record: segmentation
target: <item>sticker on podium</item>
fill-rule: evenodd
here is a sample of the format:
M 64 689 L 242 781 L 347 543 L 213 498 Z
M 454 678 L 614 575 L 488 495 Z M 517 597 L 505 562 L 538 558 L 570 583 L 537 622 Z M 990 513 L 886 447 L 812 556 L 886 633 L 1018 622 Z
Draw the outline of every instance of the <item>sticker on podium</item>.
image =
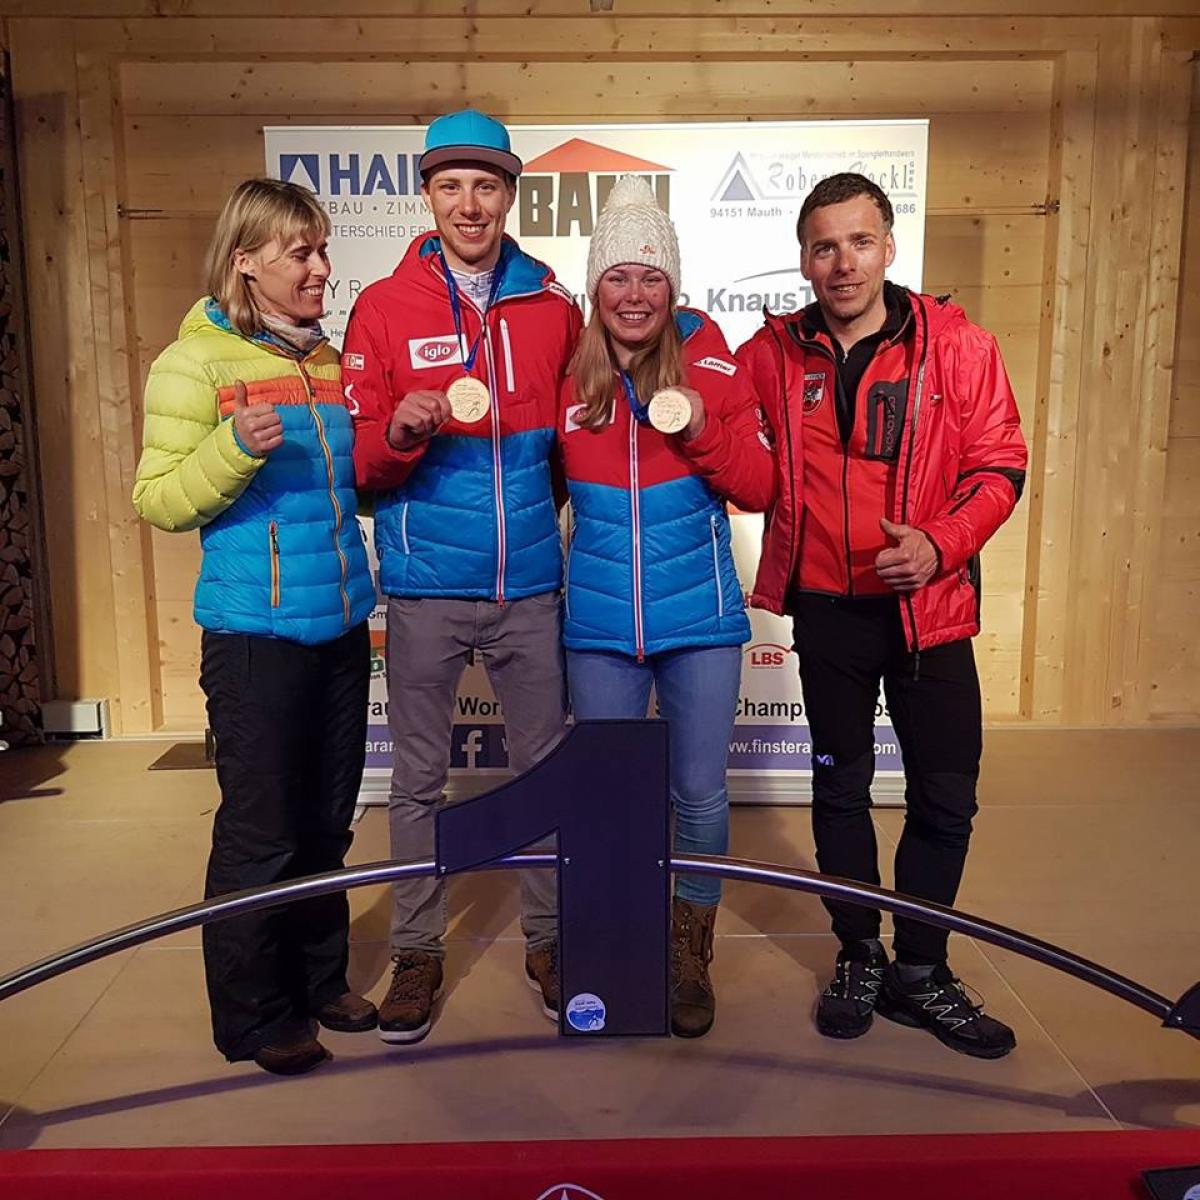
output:
M 566 1018 L 571 1027 L 581 1032 L 598 1032 L 604 1029 L 606 1018 L 606 1006 L 599 996 L 591 993 L 581 993 L 571 998 L 566 1007 Z

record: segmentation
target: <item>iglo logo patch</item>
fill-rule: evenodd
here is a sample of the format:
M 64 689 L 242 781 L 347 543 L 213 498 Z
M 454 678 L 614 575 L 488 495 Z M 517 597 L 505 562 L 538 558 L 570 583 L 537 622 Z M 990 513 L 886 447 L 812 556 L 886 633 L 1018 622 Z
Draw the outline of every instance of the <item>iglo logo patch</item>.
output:
M 809 415 L 815 412 L 822 404 L 825 392 L 825 373 L 813 373 L 804 375 L 802 403 L 802 410 L 805 415 Z
M 603 1001 L 596 995 L 589 993 L 580 993 L 570 999 L 566 1008 L 566 1018 L 571 1027 L 582 1032 L 598 1032 L 604 1028 L 606 1019 L 606 1008 Z
M 462 361 L 461 351 L 456 336 L 452 335 L 430 338 L 410 339 L 409 344 L 411 366 L 417 370 L 435 368 L 443 365 Z

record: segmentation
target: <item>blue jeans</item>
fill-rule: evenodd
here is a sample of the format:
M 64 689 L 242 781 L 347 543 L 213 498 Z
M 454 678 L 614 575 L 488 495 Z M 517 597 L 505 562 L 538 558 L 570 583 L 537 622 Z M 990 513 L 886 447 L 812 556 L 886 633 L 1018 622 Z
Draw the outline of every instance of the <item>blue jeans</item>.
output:
M 740 646 L 672 650 L 651 656 L 641 664 L 633 657 L 617 653 L 567 650 L 566 657 L 571 704 L 576 719 L 645 718 L 653 682 L 661 715 L 668 722 L 670 735 L 670 791 L 675 814 L 674 852 L 725 855 L 729 842 L 729 807 L 726 777 L 729 743 L 733 728 L 740 681 L 742 651 Z M 684 875 L 676 879 L 676 895 L 696 905 L 710 905 L 719 902 L 722 884 L 717 877 Z

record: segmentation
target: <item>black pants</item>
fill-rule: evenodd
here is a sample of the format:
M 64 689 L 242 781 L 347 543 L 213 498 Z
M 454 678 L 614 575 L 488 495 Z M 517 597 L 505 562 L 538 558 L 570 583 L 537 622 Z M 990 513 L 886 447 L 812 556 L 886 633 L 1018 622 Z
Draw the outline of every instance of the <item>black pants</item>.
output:
M 313 647 L 273 638 L 204 632 L 202 639 L 201 685 L 206 695 L 209 723 L 216 737 L 216 766 L 221 793 L 205 886 L 205 898 L 340 868 L 353 837 L 350 828 L 364 765 L 370 661 L 369 633 L 365 622 L 334 641 Z M 348 904 L 343 892 L 280 908 L 272 908 L 204 926 L 204 957 L 215 1044 L 230 1061 L 252 1057 L 259 1047 L 302 1026 L 315 1009 L 347 990 Z
M 976 790 L 982 746 L 981 696 L 970 639 L 921 651 L 918 675 L 904 639 L 897 601 L 893 598 L 845 599 L 802 594 L 797 600 L 794 628 L 803 691 L 813 743 L 813 826 L 820 871 L 878 885 L 877 842 L 870 812 L 874 767 L 874 721 L 880 680 L 904 760 L 906 814 L 894 865 L 897 891 L 949 905 L 954 902 L 963 871 L 976 804 Z M 935 964 L 946 960 L 947 931 L 897 916 L 895 923 L 895 956 L 911 964 Z M 835 933 L 844 943 L 879 936 L 881 915 L 876 910 L 840 902 L 828 902 Z

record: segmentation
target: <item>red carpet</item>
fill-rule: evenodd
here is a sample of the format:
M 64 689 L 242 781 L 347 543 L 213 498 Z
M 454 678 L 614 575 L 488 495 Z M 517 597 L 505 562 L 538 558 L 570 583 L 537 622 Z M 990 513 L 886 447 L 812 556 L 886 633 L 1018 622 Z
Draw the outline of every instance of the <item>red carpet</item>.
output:
M 1200 1132 L 1182 1131 L 756 1139 L 738 1138 L 306 1147 L 0 1151 L 0 1196 L 16 1200 L 324 1200 L 467 1197 L 476 1200 L 630 1200 L 753 1200 L 783 1198 L 802 1200 L 1120 1200 L 1145 1197 L 1139 1178 L 1142 1169 L 1200 1164 Z

